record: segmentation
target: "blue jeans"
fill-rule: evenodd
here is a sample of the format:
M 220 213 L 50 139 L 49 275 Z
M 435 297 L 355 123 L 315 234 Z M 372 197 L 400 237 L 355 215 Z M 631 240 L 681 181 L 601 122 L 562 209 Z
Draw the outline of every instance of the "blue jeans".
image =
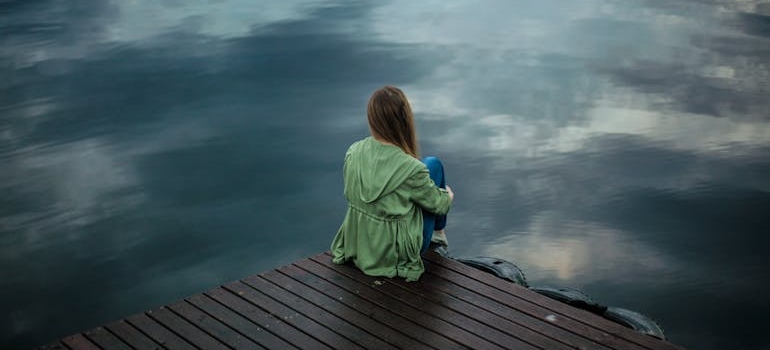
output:
M 423 220 L 423 242 L 421 250 L 421 254 L 427 251 L 430 245 L 433 231 L 444 229 L 447 217 L 446 215 L 436 215 L 425 210 L 422 210 Z M 430 174 L 430 177 L 437 186 L 444 189 L 446 186 L 443 166 L 440 160 L 435 157 L 426 157 L 421 160 L 426 166 Z

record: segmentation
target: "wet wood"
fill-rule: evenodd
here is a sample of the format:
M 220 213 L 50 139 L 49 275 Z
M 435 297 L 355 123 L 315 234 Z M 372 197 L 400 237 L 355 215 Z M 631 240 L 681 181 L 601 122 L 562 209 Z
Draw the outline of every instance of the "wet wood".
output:
M 642 346 L 648 349 L 663 349 L 672 350 L 681 348 L 669 342 L 661 341 L 655 338 L 641 334 L 584 310 L 578 309 L 531 291 L 525 288 L 505 281 L 487 273 L 478 274 L 476 269 L 450 259 L 443 258 L 435 254 L 428 254 L 425 259 L 435 265 L 455 272 L 454 276 L 462 276 L 462 283 L 474 280 L 515 298 L 510 300 L 527 313 L 531 312 L 537 316 L 542 316 L 542 310 L 551 311 L 557 315 L 565 316 L 561 319 L 566 322 L 572 327 L 571 331 L 588 336 L 596 337 L 600 340 L 612 342 L 616 341 L 621 343 L 616 348 L 625 349 L 623 340 Z M 498 295 L 498 293 L 485 288 L 485 291 Z M 470 286 L 478 288 L 480 284 Z
M 155 342 L 167 349 L 174 350 L 195 350 L 195 347 L 166 328 L 166 327 L 152 319 L 145 314 L 139 314 L 128 317 L 125 321 L 150 338 Z
M 262 347 L 269 349 L 294 349 L 294 346 L 270 332 L 233 311 L 204 295 L 200 294 L 188 298 L 187 301 L 198 308 L 234 330 L 240 334 L 254 341 Z
M 160 308 L 146 313 L 147 315 L 155 320 L 190 343 L 201 349 L 211 349 L 213 350 L 228 349 L 225 345 L 188 321 L 174 313 L 164 306 Z
M 97 350 L 102 349 L 330 349 L 520 349 L 565 350 L 570 349 L 603 350 L 621 349 L 640 350 L 667 350 L 682 349 L 673 344 L 637 333 L 594 314 L 574 308 L 455 261 L 432 254 L 425 256 L 426 272 L 418 282 L 408 283 L 399 278 L 393 279 L 363 275 L 354 265 L 334 265 L 328 252 L 277 269 L 252 276 L 194 295 L 160 308 L 136 315 L 44 345 L 41 349 Z
M 106 349 L 127 350 L 131 350 L 131 347 L 115 336 L 103 327 L 97 327 L 97 328 L 83 332 L 86 337 L 101 348 Z
M 133 348 L 136 349 L 163 349 L 163 347 L 144 334 L 140 331 L 123 320 L 106 325 L 105 328 L 106 328 Z
M 100 350 L 100 348 L 89 340 L 82 334 L 77 334 L 64 338 L 60 341 L 64 344 L 69 348 L 73 350 Z

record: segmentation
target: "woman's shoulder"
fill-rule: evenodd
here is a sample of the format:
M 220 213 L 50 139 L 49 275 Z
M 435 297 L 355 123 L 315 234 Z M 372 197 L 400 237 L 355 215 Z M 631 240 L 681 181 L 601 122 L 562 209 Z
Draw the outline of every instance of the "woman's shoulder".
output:
M 370 138 L 368 136 L 367 138 L 361 139 L 354 142 L 349 146 L 346 152 L 346 154 L 350 154 L 350 153 L 360 149 L 363 144 Z
M 358 153 L 368 157 L 372 157 L 391 166 L 397 167 L 408 172 L 416 172 L 425 168 L 425 165 L 419 160 L 404 152 L 396 146 L 382 143 L 378 141 L 371 136 L 368 136 L 351 144 L 346 153 L 346 157 L 354 153 Z

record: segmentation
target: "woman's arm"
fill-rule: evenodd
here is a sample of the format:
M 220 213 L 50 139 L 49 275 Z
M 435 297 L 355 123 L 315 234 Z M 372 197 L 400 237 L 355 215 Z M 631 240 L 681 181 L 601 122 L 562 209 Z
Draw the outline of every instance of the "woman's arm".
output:
M 410 199 L 425 210 L 438 215 L 446 214 L 451 206 L 454 195 L 448 185 L 446 190 L 440 188 L 433 182 L 427 169 L 423 168 L 407 179 L 405 183 L 410 193 Z

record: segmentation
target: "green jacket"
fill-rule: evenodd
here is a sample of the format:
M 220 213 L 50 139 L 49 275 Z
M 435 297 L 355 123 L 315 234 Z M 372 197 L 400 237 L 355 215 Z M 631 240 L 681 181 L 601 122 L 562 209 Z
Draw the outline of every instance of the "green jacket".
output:
M 331 245 L 334 263 L 341 264 L 351 260 L 367 275 L 389 277 L 400 276 L 415 282 L 425 270 L 420 255 L 423 222 L 421 208 L 439 215 L 447 213 L 452 202 L 447 192 L 434 184 L 425 165 L 421 161 L 410 156 L 396 146 L 383 144 L 370 136 L 351 145 L 346 154 L 344 166 L 344 194 L 348 203 L 346 216 Z

